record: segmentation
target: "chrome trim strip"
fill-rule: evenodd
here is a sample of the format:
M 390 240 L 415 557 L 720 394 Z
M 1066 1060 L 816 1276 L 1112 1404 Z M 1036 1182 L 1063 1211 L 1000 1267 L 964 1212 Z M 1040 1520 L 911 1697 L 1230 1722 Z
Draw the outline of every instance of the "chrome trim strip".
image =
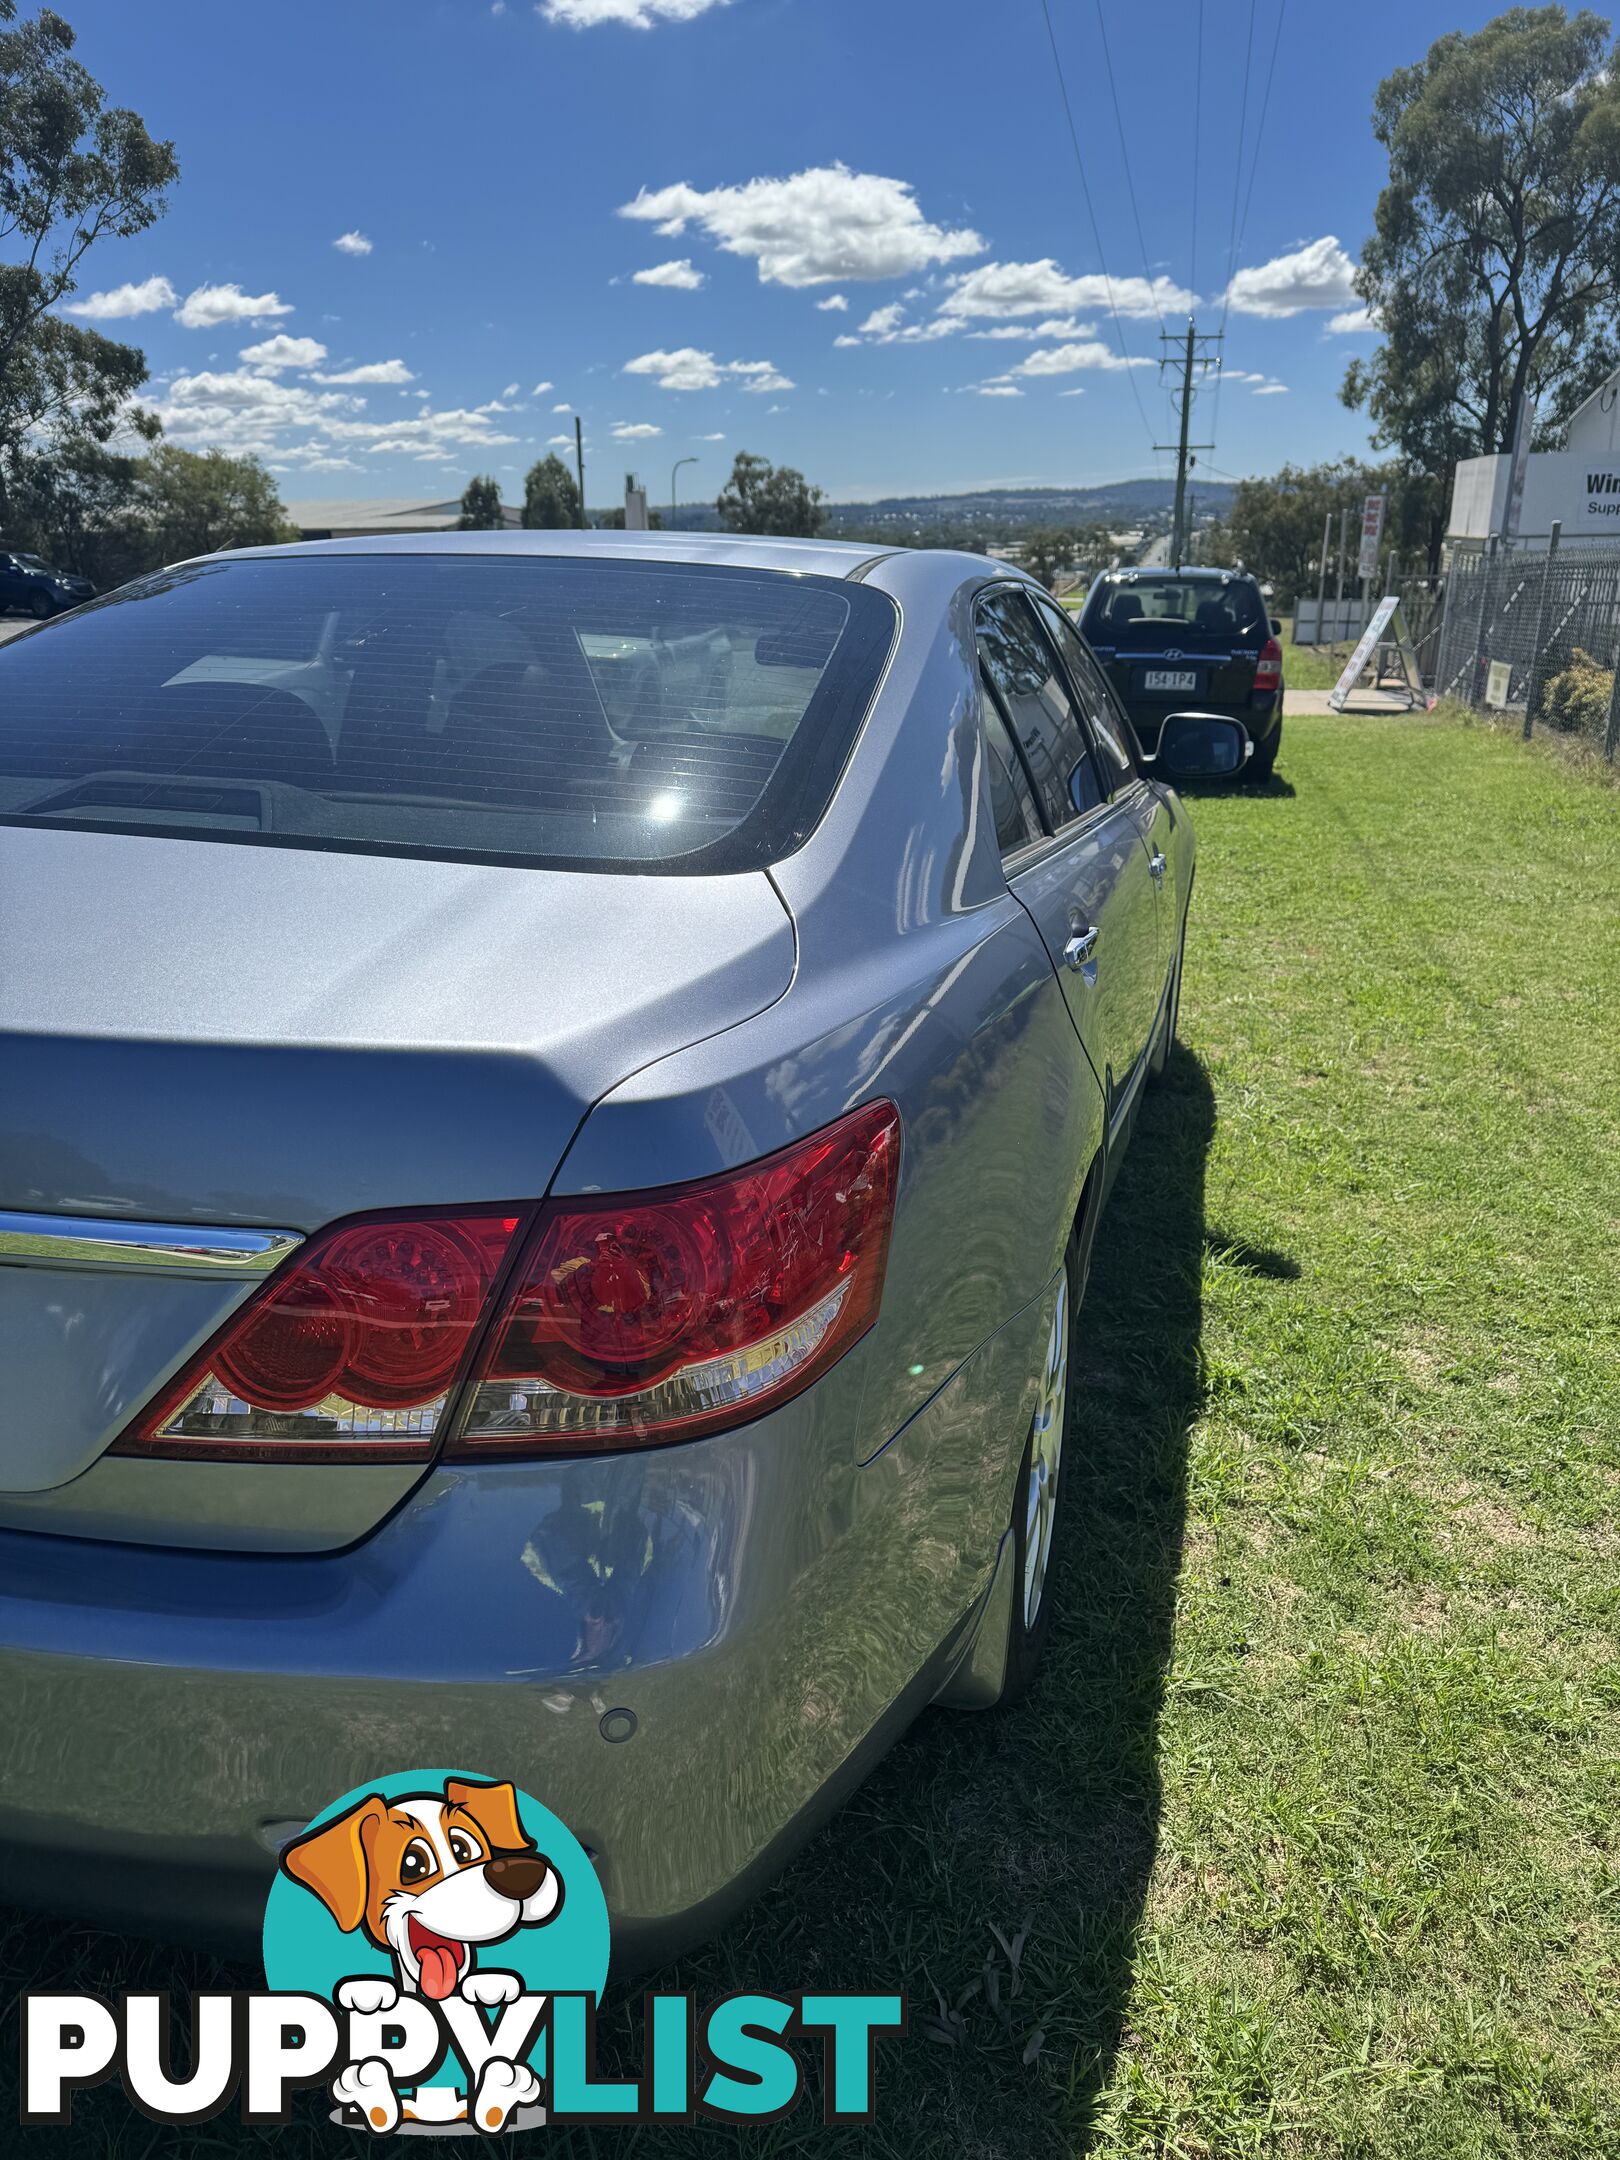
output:
M 44 1213 L 0 1212 L 0 1266 L 150 1273 L 205 1279 L 259 1280 L 303 1242 L 303 1234 L 279 1230 L 233 1229 L 202 1225 L 166 1225 L 98 1217 L 83 1218 Z

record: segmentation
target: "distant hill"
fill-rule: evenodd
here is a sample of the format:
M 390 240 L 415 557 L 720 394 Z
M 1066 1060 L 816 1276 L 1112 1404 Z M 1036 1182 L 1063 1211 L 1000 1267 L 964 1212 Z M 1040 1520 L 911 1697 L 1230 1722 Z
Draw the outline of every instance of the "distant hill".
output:
M 1169 519 L 1174 499 L 1174 483 L 1156 478 L 1142 478 L 1083 488 L 995 488 L 949 494 L 894 497 L 865 502 L 829 502 L 823 531 L 829 538 L 845 534 L 880 535 L 902 541 L 913 534 L 960 528 L 998 539 L 1034 527 L 1067 527 L 1106 522 L 1119 527 L 1152 525 Z M 1192 487 L 1198 517 L 1225 513 L 1235 492 L 1232 484 L 1199 478 Z M 712 502 L 680 505 L 675 521 L 682 529 L 713 529 L 718 523 Z

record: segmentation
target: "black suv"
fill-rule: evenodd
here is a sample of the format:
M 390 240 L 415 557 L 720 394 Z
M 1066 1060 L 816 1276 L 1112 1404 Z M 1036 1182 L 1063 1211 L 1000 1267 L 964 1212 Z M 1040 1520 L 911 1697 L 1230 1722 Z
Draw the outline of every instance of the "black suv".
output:
M 1262 782 L 1272 771 L 1281 737 L 1283 704 L 1281 625 L 1269 618 L 1257 580 L 1245 572 L 1201 568 L 1161 569 L 1109 570 L 1094 583 L 1080 618 L 1081 631 L 1107 673 L 1146 748 L 1154 749 L 1163 719 L 1174 711 L 1203 710 L 1235 718 L 1247 726 L 1255 746 L 1244 777 Z
M 96 589 L 89 579 L 54 569 L 34 554 L 0 551 L 0 614 L 17 607 L 42 620 L 95 597 Z

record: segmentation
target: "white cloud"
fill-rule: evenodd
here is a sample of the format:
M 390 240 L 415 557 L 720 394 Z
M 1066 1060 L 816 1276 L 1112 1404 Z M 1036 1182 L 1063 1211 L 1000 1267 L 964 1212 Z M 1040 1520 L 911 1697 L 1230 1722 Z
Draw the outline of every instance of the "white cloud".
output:
M 956 333 L 963 326 L 957 321 L 937 316 L 918 322 L 906 322 L 904 305 L 892 303 L 873 311 L 861 325 L 859 337 L 841 336 L 835 340 L 835 346 L 855 344 L 863 340 L 883 344 L 902 342 L 930 342 Z
M 1145 357 L 1122 358 L 1114 348 L 1098 340 L 1087 340 L 1039 349 L 1028 355 L 1012 372 L 1022 377 L 1044 377 L 1086 370 L 1121 371 L 1128 367 L 1147 367 L 1154 364 Z
M 611 432 L 613 439 L 620 441 L 648 440 L 659 436 L 664 432 L 660 426 L 648 423 L 618 423 L 613 425 Z
M 1365 306 L 1358 306 L 1333 315 L 1326 325 L 1326 332 L 1333 335 L 1379 335 L 1379 327 Z
M 723 442 L 726 438 L 723 432 L 714 432 L 697 437 L 696 439 L 706 442 Z
M 651 28 L 658 22 L 687 23 L 714 7 L 729 4 L 729 0 L 541 0 L 535 11 L 548 21 L 580 30 L 614 22 L 643 30 Z
M 1004 382 L 988 382 L 973 387 L 980 396 L 1000 398 L 1015 398 L 1023 396 L 1023 392 L 1017 385 Z
M 553 390 L 554 385 L 549 379 L 536 384 L 530 394 L 535 397 L 541 396 Z
M 847 312 L 849 305 L 847 297 L 837 292 L 817 302 L 817 311 L 828 312 Z
M 713 353 L 690 347 L 669 351 L 655 351 L 640 356 L 625 364 L 624 374 L 654 377 L 661 388 L 678 391 L 699 391 L 719 388 L 728 378 L 750 392 L 785 391 L 796 386 L 769 361 L 746 361 L 717 362 Z
M 1166 278 L 1121 277 L 1109 280 L 1097 273 L 1068 277 L 1052 258 L 1025 263 L 991 263 L 955 277 L 939 311 L 946 316 L 973 318 L 1009 318 L 1026 315 L 1064 315 L 1079 311 L 1107 310 L 1111 305 L 1122 315 L 1149 319 L 1165 313 L 1188 314 L 1197 297 Z
M 359 365 L 340 372 L 317 375 L 316 380 L 329 384 L 344 385 L 402 386 L 411 383 L 416 378 L 401 359 L 395 358 L 380 362 Z
M 557 434 L 547 439 L 547 447 L 552 448 L 564 447 L 569 448 L 574 448 L 574 437 L 570 434 Z
M 564 413 L 568 413 L 573 410 L 572 406 L 566 402 L 561 402 L 553 405 L 552 410 L 554 414 Z
M 162 276 L 154 276 L 138 283 L 127 283 L 106 291 L 91 293 L 82 300 L 68 304 L 65 313 L 90 321 L 123 320 L 175 306 L 179 297 L 170 281 Z
M 505 386 L 501 394 L 502 398 L 508 400 L 516 398 L 520 393 L 521 386 L 519 382 L 514 381 Z
M 834 349 L 845 349 L 860 346 L 863 342 L 858 336 L 847 334 L 840 334 L 834 340 Z
M 331 243 L 336 250 L 350 256 L 365 256 L 373 252 L 373 242 L 364 234 L 356 229 L 341 234 Z
M 228 323 L 255 323 L 283 317 L 293 312 L 292 304 L 284 303 L 274 291 L 253 297 L 245 294 L 237 283 L 196 287 L 175 311 L 174 319 L 186 328 L 209 328 Z
M 1097 335 L 1096 324 L 1059 316 L 1032 325 L 1026 322 L 998 324 L 993 328 L 968 332 L 974 340 L 993 341 L 1037 341 L 1050 338 L 1065 339 L 1087 339 Z
M 241 350 L 239 357 L 246 365 L 272 373 L 292 369 L 309 370 L 327 357 L 327 348 L 314 338 L 277 335 Z
M 1355 307 L 1354 264 L 1336 237 L 1329 235 L 1260 265 L 1238 271 L 1231 281 L 1226 300 L 1235 312 L 1275 318 L 1289 317 L 1307 309 L 1326 308 L 1347 312 Z
M 662 263 L 633 273 L 632 282 L 640 285 L 689 291 L 701 288 L 707 281 L 706 274 L 694 268 L 689 258 L 680 258 Z
M 1084 396 L 1086 392 L 1084 387 L 1073 387 L 1059 392 L 1058 395 L 1063 398 L 1075 398 Z
M 618 214 L 654 224 L 662 235 L 673 238 L 694 222 L 725 252 L 755 259 L 760 280 L 800 287 L 849 279 L 866 280 L 908 275 L 933 264 L 983 252 L 985 241 L 971 229 L 948 230 L 925 219 L 907 182 L 853 171 L 841 163 L 808 169 L 785 179 L 756 178 L 739 186 L 700 190 L 682 182 L 651 192 L 644 188 Z
M 328 431 L 341 416 L 358 411 L 364 401 L 335 391 L 320 392 L 280 381 L 276 375 L 245 368 L 226 372 L 208 370 L 176 376 L 154 408 L 163 423 L 167 438 L 186 447 L 217 447 L 235 454 L 282 454 L 287 432 Z
M 1250 387 L 1253 395 L 1287 394 L 1287 386 L 1262 372 L 1226 369 L 1222 371 L 1222 380 Z

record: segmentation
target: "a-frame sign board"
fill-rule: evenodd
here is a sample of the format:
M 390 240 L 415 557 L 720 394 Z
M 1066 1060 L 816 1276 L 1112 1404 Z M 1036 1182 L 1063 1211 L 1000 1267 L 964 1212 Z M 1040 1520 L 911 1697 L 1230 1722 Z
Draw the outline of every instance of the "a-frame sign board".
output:
M 1397 659 L 1407 700 L 1407 709 L 1433 710 L 1437 700 L 1423 692 L 1419 663 L 1402 615 L 1398 594 L 1383 597 L 1328 700 L 1331 711 L 1342 712 L 1358 679 L 1376 649 L 1387 648 Z

